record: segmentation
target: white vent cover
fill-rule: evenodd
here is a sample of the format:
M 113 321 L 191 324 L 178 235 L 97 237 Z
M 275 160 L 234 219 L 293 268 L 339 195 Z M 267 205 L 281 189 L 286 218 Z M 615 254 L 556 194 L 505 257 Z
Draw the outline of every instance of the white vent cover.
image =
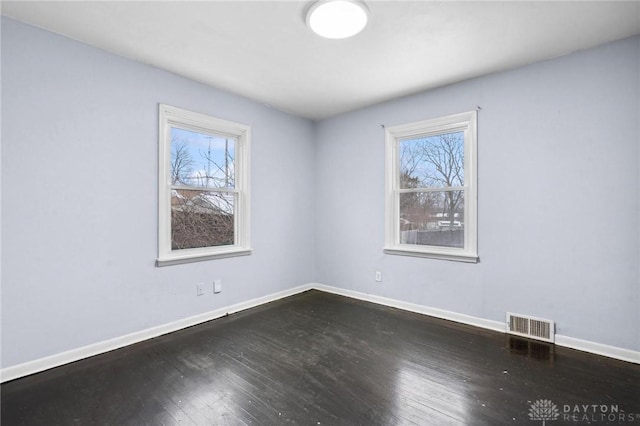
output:
M 555 338 L 555 325 L 554 321 L 518 314 L 511 313 L 507 312 L 506 317 L 507 333 L 553 343 Z

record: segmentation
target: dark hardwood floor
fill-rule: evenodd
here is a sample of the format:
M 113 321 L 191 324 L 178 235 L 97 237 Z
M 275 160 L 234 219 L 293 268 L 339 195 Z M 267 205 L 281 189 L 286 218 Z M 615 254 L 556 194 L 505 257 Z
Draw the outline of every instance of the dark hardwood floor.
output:
M 311 291 L 102 355 L 3 384 L 1 388 L 1 425 L 162 425 L 291 424 L 310 425 L 537 425 L 584 424 L 640 425 L 640 366 L 533 341 L 510 339 L 505 335 L 317 291 Z M 533 403 L 542 409 L 533 421 L 529 415 Z M 548 400 L 545 412 L 541 400 Z

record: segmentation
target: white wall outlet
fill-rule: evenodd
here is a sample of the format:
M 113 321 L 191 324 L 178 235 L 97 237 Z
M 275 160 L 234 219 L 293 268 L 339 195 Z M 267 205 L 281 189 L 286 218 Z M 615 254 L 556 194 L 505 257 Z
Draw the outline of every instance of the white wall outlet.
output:
M 201 296 L 204 295 L 204 290 L 205 292 L 204 285 L 205 284 L 199 283 L 197 284 L 196 285 L 196 294 L 197 296 Z
M 375 274 L 375 281 L 377 282 L 381 282 L 382 280 L 382 275 L 381 271 L 376 271 Z
M 221 280 L 214 280 L 214 293 L 219 293 L 222 291 L 222 287 Z

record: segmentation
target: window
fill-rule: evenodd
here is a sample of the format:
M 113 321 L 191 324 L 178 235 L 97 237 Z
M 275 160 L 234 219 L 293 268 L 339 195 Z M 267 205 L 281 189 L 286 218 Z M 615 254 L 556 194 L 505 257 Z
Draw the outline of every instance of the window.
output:
M 477 247 L 476 128 L 476 111 L 387 128 L 385 134 L 385 150 L 386 172 L 385 178 L 386 196 L 385 202 L 386 218 L 385 253 L 426 257 L 471 262 L 478 262 Z
M 159 105 L 159 250 L 157 262 L 158 266 L 224 257 L 250 254 L 249 235 L 249 144 L 250 130 L 248 126 L 165 105 Z

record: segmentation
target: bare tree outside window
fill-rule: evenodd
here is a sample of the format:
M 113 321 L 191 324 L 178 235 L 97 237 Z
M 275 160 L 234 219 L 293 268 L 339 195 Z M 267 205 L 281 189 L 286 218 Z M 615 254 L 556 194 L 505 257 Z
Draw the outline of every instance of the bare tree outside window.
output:
M 454 132 L 408 139 L 399 141 L 400 181 L 400 217 L 401 243 L 406 244 L 431 245 L 450 247 L 464 247 L 464 132 Z
M 188 185 L 189 176 L 191 175 L 193 162 L 187 146 L 187 141 L 183 140 L 178 140 L 178 137 L 172 135 L 171 142 L 171 181 L 172 185 Z
M 385 254 L 412 256 L 473 263 L 478 262 L 477 242 L 477 111 L 469 111 L 461 113 L 393 126 L 385 127 Z
M 172 250 L 229 245 L 233 245 L 235 240 L 235 195 L 232 190 L 235 186 L 234 159 L 236 139 L 217 135 L 211 135 L 175 128 L 171 128 L 171 246 Z
M 158 257 L 156 263 L 158 267 L 198 261 L 207 261 L 222 258 L 248 255 L 252 254 L 250 228 L 250 152 L 251 126 L 164 104 L 159 104 L 158 207 Z

